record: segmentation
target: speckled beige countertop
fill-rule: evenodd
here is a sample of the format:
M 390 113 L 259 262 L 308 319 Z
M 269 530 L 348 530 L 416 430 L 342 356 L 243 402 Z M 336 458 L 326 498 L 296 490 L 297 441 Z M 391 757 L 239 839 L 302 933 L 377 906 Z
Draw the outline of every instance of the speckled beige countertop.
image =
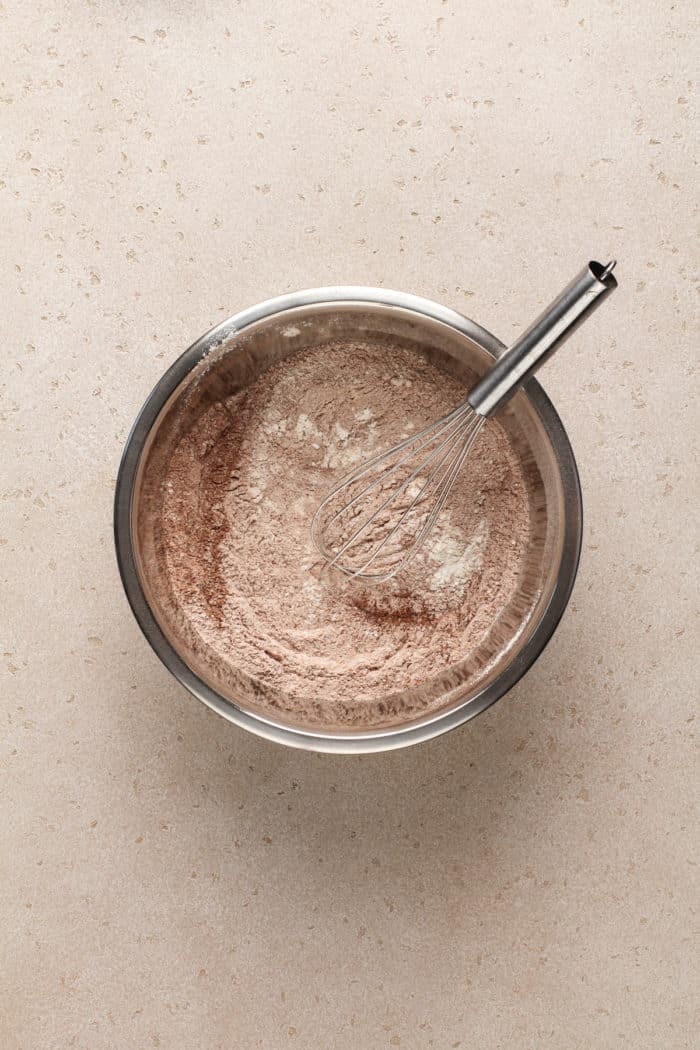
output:
M 695 727 L 698 657 L 692 514 L 697 507 L 697 346 L 693 204 L 693 4 L 619 0 L 471 4 L 454 0 L 151 2 L 7 2 L 0 7 L 2 333 L 0 569 L 1 602 L 0 1043 L 5 1050 L 163 1050 L 515 1048 L 674 1050 L 698 1045 L 692 922 L 698 904 Z M 584 555 L 573 600 L 551 646 L 513 693 L 459 732 L 406 752 L 351 760 L 286 750 L 237 731 L 192 699 L 164 670 L 138 631 L 117 578 L 111 531 L 112 492 L 121 449 L 136 410 L 165 367 L 202 331 L 238 309 L 285 290 L 331 283 L 367 283 L 414 291 L 463 310 L 507 341 L 589 256 L 618 255 L 620 290 L 547 370 L 544 381 L 570 432 L 581 470 L 586 512 Z

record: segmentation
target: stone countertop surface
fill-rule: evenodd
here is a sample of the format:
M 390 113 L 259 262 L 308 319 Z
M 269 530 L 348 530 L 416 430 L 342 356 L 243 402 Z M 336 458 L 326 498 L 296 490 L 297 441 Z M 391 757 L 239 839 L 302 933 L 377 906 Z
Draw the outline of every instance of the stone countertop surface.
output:
M 5 370 L 0 386 L 1 785 L 0 864 L 0 1042 L 7 1050 L 132 1048 L 310 1050 L 505 1048 L 678 1050 L 697 1045 L 697 965 L 691 941 L 698 901 L 695 712 L 698 678 L 697 593 L 692 564 L 698 494 L 697 268 L 693 118 L 697 22 L 692 4 L 637 0 L 489 3 L 311 0 L 111 3 L 99 0 L 7 1 L 0 6 L 0 200 Z M 140 404 L 165 368 L 201 332 L 244 306 L 298 287 L 354 282 L 409 290 L 458 308 L 508 341 L 588 258 L 617 255 L 620 290 L 547 369 L 543 380 L 569 431 L 581 471 L 585 503 L 584 553 L 573 599 L 555 638 L 526 678 L 490 711 L 449 736 L 404 752 L 361 758 L 321 756 L 270 745 L 230 726 L 190 697 L 156 660 L 134 622 L 118 580 L 111 531 L 113 487 L 122 446 Z

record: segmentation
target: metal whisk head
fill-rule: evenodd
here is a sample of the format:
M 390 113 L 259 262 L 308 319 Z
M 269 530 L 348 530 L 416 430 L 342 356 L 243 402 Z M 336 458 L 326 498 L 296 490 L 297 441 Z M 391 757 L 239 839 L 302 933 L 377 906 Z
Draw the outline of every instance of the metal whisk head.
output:
M 465 403 L 434 423 L 366 462 L 346 476 L 331 491 L 317 510 L 312 523 L 312 536 L 319 553 L 330 563 L 352 577 L 375 582 L 386 581 L 402 570 L 421 548 L 442 510 L 485 419 Z
M 372 582 L 386 581 L 402 570 L 420 549 L 442 511 L 462 467 L 485 419 L 495 414 L 550 355 L 560 346 L 617 285 L 613 261 L 604 265 L 591 260 L 472 389 L 465 403 L 434 423 L 358 467 L 335 486 L 317 510 L 312 523 L 312 538 L 321 555 L 348 575 Z

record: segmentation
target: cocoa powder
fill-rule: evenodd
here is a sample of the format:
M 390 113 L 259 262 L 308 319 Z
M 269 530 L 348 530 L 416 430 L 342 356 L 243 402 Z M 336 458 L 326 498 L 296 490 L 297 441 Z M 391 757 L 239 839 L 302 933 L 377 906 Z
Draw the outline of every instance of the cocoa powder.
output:
M 168 588 L 193 646 L 218 679 L 226 680 L 228 669 L 251 680 L 258 705 L 307 725 L 369 727 L 423 714 L 441 701 L 419 689 L 453 666 L 468 666 L 470 654 L 480 653 L 516 593 L 531 529 L 526 473 L 502 426 L 492 420 L 484 427 L 433 536 L 405 573 L 385 584 L 366 586 L 325 571 L 310 541 L 309 522 L 322 496 L 355 464 L 427 424 L 465 399 L 465 386 L 408 348 L 344 341 L 304 350 L 268 370 L 244 391 L 204 411 L 173 451 L 162 490 L 161 525 Z

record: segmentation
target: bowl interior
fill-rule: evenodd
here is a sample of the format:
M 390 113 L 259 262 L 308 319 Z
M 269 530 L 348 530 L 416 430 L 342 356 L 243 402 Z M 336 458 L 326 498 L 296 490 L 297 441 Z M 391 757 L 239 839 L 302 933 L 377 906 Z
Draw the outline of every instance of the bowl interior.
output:
M 406 309 L 377 303 L 328 302 L 282 310 L 247 324 L 242 330 L 213 335 L 205 354 L 179 379 L 145 438 L 133 485 L 130 523 L 135 565 L 146 602 L 168 644 L 193 673 L 230 706 L 269 723 L 271 717 L 279 726 L 348 736 L 357 731 L 343 726 L 300 725 L 288 697 L 271 691 L 241 671 L 209 658 L 168 584 L 160 509 L 163 497 L 163 481 L 174 449 L 199 417 L 213 405 L 248 387 L 265 369 L 304 348 L 347 337 L 404 345 L 468 384 L 487 370 L 494 357 L 474 339 L 443 321 Z M 411 724 L 432 720 L 471 703 L 519 662 L 549 605 L 560 574 L 566 527 L 565 499 L 560 464 L 546 422 L 527 393 L 521 390 L 498 417 L 523 465 L 530 505 L 530 537 L 517 591 L 477 650 L 411 690 L 412 710 L 430 709 L 429 715 L 418 714 Z M 397 729 L 396 719 L 390 715 L 362 729 L 383 732 Z

